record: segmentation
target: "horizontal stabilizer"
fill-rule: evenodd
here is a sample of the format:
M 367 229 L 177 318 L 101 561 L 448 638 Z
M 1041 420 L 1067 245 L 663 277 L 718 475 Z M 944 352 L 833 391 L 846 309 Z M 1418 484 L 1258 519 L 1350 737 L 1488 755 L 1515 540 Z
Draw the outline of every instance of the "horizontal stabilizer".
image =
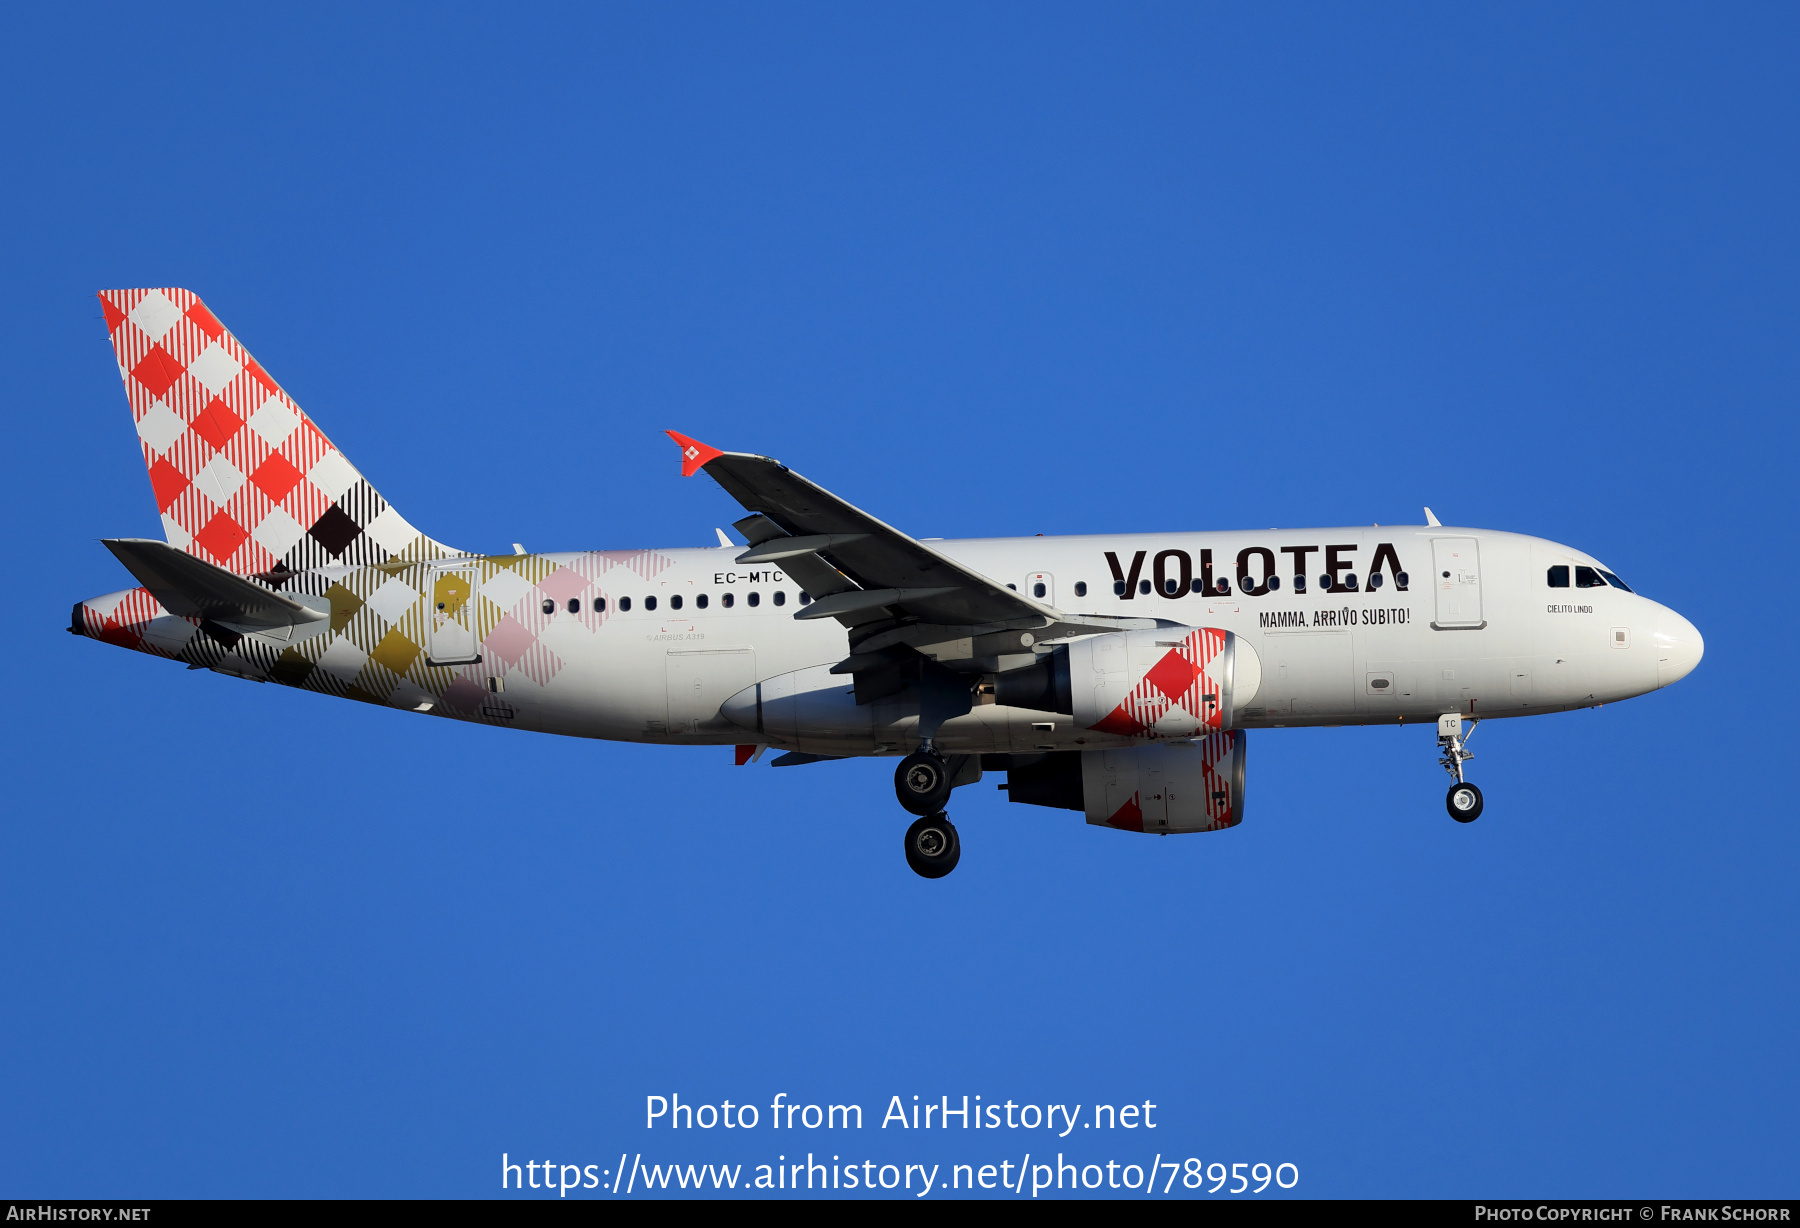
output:
M 197 617 L 251 629 L 289 627 L 328 619 L 329 609 L 319 609 L 213 565 L 165 543 L 147 539 L 111 539 L 103 542 L 163 607 L 176 616 Z

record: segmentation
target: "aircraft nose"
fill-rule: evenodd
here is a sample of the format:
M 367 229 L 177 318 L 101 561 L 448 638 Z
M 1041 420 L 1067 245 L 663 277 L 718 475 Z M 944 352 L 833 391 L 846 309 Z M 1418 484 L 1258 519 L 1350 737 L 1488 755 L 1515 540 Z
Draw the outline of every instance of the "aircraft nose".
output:
M 1653 636 L 1658 665 L 1658 687 L 1666 686 L 1687 676 L 1699 664 L 1704 652 L 1704 642 L 1701 635 L 1691 622 L 1671 610 L 1664 608 L 1658 616 Z

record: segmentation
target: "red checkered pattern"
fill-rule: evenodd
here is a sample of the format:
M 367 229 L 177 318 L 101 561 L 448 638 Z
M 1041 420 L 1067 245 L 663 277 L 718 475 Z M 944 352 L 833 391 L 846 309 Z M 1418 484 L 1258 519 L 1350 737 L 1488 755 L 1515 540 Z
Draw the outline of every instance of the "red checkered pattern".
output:
M 84 634 L 107 643 L 160 656 L 174 655 L 167 649 L 171 638 L 166 636 L 159 641 L 148 637 L 152 624 L 160 621 L 165 624 L 184 622 L 192 626 L 198 626 L 198 619 L 179 619 L 168 613 L 146 589 L 141 587 L 109 594 L 80 603 L 75 609 Z
M 1204 627 L 1195 631 L 1159 658 L 1113 711 L 1092 727 L 1095 731 L 1130 736 L 1148 735 L 1175 738 L 1192 738 L 1220 730 L 1223 713 L 1218 698 L 1221 686 L 1221 659 L 1226 643 L 1226 631 Z
M 1236 743 L 1244 736 L 1242 730 L 1212 734 L 1198 741 L 1203 756 L 1203 774 L 1207 814 L 1212 821 L 1211 830 L 1235 826 L 1240 820 L 1239 799 L 1231 794 L 1231 764 Z
M 1242 731 L 1230 731 L 1194 739 L 1202 754 L 1202 774 L 1205 811 L 1209 820 L 1206 826 L 1187 830 L 1211 831 L 1232 827 L 1242 821 L 1238 800 L 1232 796 L 1232 757 L 1239 740 L 1244 736 Z M 1141 832 L 1146 831 L 1141 791 L 1135 791 L 1106 821 L 1106 825 L 1123 830 Z
M 168 542 L 198 557 L 241 574 L 304 570 L 329 563 L 376 564 L 393 557 L 428 558 L 454 553 L 422 536 L 392 509 L 192 292 L 175 288 L 103 291 L 100 297 Z

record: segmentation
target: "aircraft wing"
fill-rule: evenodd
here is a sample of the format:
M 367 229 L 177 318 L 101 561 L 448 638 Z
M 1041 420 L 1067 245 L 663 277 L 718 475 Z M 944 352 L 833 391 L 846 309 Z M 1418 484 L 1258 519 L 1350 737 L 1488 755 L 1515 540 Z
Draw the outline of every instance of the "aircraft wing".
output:
M 1032 638 L 1019 645 L 1018 631 L 1033 631 L 1035 640 L 1154 624 L 1155 620 L 1073 616 L 1027 596 L 948 557 L 847 502 L 769 457 L 721 451 L 669 430 L 682 451 L 684 477 L 703 470 L 754 515 L 736 524 L 752 544 L 736 559 L 740 564 L 777 563 L 814 599 L 794 616 L 800 620 L 833 617 L 851 629 L 852 646 L 865 653 L 906 642 L 916 648 L 932 642 L 990 641 L 969 644 L 963 655 L 974 657 L 1030 646 Z M 934 655 L 947 664 L 957 657 L 955 649 Z
M 178 616 L 203 618 L 250 629 L 288 627 L 328 619 L 329 613 L 269 589 L 159 541 L 148 539 L 111 539 L 103 542 L 163 607 Z

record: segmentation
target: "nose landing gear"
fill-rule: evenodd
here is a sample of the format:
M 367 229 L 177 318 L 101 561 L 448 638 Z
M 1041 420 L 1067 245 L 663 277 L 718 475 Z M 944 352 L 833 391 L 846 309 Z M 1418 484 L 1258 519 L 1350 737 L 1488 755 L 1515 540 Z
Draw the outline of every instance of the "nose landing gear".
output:
M 1438 725 L 1438 742 L 1441 753 L 1440 763 L 1455 781 L 1446 795 L 1446 807 L 1450 817 L 1461 823 L 1473 822 L 1482 814 L 1483 798 L 1478 787 L 1463 779 L 1463 763 L 1475 757 L 1465 749 L 1481 718 L 1471 718 L 1468 733 L 1464 735 L 1460 713 L 1441 715 Z

